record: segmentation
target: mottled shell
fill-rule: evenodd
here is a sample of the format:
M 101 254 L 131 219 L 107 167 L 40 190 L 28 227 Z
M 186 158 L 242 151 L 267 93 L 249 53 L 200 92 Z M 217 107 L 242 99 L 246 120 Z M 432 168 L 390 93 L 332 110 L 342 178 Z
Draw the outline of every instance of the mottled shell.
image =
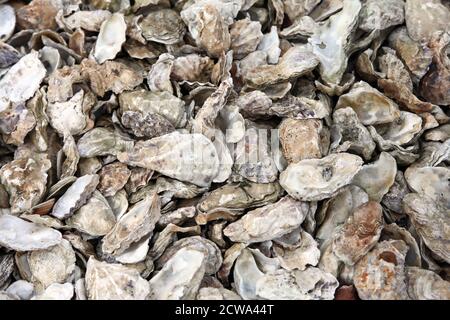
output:
M 363 161 L 360 157 L 346 153 L 333 154 L 321 159 L 315 159 L 303 160 L 297 163 L 289 165 L 285 171 L 280 174 L 280 184 L 291 196 L 299 200 L 306 201 L 314 201 L 321 200 L 332 197 L 340 188 L 348 185 L 361 168 Z

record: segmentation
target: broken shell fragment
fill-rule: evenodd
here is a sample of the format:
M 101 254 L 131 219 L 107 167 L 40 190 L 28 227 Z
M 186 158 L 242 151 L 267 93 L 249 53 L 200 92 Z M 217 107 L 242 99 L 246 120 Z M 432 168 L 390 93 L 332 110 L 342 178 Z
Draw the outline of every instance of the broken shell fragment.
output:
M 297 163 L 291 164 L 280 174 L 280 184 L 290 195 L 296 199 L 303 201 L 317 201 L 332 197 L 340 188 L 349 184 L 353 178 L 360 170 L 364 161 L 358 156 L 346 153 L 332 154 L 321 159 L 315 159 L 303 160 Z

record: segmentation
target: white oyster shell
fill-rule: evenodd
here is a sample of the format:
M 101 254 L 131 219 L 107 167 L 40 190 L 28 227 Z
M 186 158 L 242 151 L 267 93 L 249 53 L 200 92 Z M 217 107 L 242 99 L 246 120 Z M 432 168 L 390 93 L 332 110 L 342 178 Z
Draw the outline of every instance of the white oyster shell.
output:
M 112 60 L 116 57 L 117 53 L 121 51 L 122 45 L 126 40 L 126 32 L 127 26 L 123 14 L 119 13 L 113 13 L 108 19 L 103 22 L 101 26 L 99 35 L 96 43 L 94 52 L 94 56 L 97 62 L 101 64 L 108 60 Z
M 205 256 L 202 252 L 192 249 L 186 248 L 182 248 L 169 259 L 165 264 L 163 268 L 159 271 L 157 275 L 150 279 L 150 293 L 149 298 L 156 300 L 185 300 L 194 299 L 196 296 L 202 279 L 205 273 Z
M 364 161 L 358 156 L 346 153 L 333 154 L 321 159 L 313 159 L 303 160 L 297 163 L 289 165 L 285 171 L 280 174 L 280 184 L 291 196 L 299 200 L 306 201 L 317 201 L 332 197 L 340 188 L 348 185 L 361 168 Z
M 7 72 L 0 81 L 0 112 L 1 112 L 7 109 L 10 103 L 21 103 L 32 97 L 38 89 L 40 84 L 46 75 L 46 69 L 38 57 L 39 54 L 36 50 L 23 57 L 14 65 Z
M 10 38 L 14 31 L 16 23 L 16 19 L 15 12 L 13 7 L 8 5 L 0 5 L 0 40 L 2 41 L 6 41 Z
M 64 219 L 71 216 L 75 211 L 85 204 L 95 190 L 99 182 L 99 176 L 95 174 L 93 175 L 86 175 L 79 178 L 69 187 L 62 197 L 58 199 L 53 208 L 51 215 L 59 219 Z
M 140 276 L 138 271 L 129 267 L 124 266 L 120 264 L 111 264 L 99 261 L 92 257 L 88 261 L 86 270 L 85 281 L 87 296 L 90 300 L 145 300 L 149 293 L 149 285 L 147 281 Z
M 22 280 L 18 280 L 14 282 L 7 288 L 6 293 L 11 294 L 18 297 L 22 300 L 30 300 L 30 299 L 34 294 L 34 285 L 31 283 L 27 281 Z
M 373 163 L 363 166 L 353 179 L 352 184 L 359 186 L 366 191 L 370 199 L 374 201 L 380 202 L 385 194 L 386 194 L 394 183 L 397 171 L 397 164 L 395 159 L 388 153 L 382 152 L 378 160 Z
M 34 223 L 27 222 L 17 217 L 5 214 L 0 216 L 0 246 L 2 246 L 17 251 L 29 251 L 45 249 L 58 244 L 61 242 L 62 236 L 60 232 Z

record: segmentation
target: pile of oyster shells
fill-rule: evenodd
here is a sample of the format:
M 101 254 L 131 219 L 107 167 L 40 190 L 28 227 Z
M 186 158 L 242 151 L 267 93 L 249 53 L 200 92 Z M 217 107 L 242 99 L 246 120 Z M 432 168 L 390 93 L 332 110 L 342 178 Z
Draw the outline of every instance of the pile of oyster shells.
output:
M 450 0 L 60 0 L 0 1 L 0 299 L 300 299 L 450 299 Z

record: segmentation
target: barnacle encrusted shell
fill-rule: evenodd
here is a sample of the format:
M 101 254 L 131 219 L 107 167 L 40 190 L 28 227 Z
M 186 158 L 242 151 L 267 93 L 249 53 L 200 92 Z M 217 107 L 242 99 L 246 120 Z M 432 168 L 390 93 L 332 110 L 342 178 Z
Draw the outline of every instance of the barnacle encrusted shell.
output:
M 361 168 L 364 161 L 358 156 L 347 153 L 341 153 L 339 154 L 332 154 L 321 159 L 315 159 L 303 160 L 297 163 L 290 164 L 280 176 L 280 185 L 293 197 L 302 201 L 317 201 L 332 197 L 340 188 L 348 185 Z
M 246 243 L 261 242 L 274 239 L 282 236 L 292 231 L 300 226 L 311 209 L 315 211 L 315 207 L 307 203 L 297 201 L 288 196 L 275 203 L 248 212 L 239 220 L 228 225 L 224 230 L 224 234 L 229 238 L 235 242 L 244 242 Z
M 25 221 L 20 218 L 6 214 L 0 216 L 0 245 L 7 248 L 20 252 L 25 251 L 29 251 L 45 249 L 58 244 L 61 242 L 62 236 L 60 232 L 53 229 Z
M 199 186 L 208 186 L 216 176 L 218 174 L 219 162 L 216 150 L 211 141 L 201 134 L 185 134 L 177 132 L 173 132 L 150 140 L 137 142 L 132 150 L 118 154 L 118 160 L 129 165 L 143 167 L 157 171 L 167 176 L 183 181 L 192 183 Z
M 365 125 L 370 125 L 388 123 L 392 122 L 400 117 L 400 112 L 396 103 L 383 95 L 383 94 L 365 82 L 361 81 L 353 85 L 352 89 L 346 94 L 340 97 L 336 106 L 336 109 L 351 107 L 357 114 L 361 122 Z
M 118 299 L 123 300 L 142 300 L 146 299 L 150 291 L 149 284 L 145 279 L 141 277 L 138 271 L 130 267 L 119 264 L 112 264 L 96 260 L 94 257 L 91 257 L 87 264 L 85 279 L 87 297 L 92 300 L 114 300 Z

